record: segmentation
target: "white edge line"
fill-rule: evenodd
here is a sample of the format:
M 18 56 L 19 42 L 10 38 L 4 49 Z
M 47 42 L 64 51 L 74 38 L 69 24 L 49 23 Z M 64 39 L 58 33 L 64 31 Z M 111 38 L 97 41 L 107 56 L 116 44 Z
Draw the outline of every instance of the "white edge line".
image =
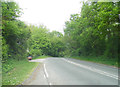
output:
M 64 59 L 62 59 L 70 63 L 81 67 L 84 68 L 88 69 L 94 72 L 96 72 L 100 74 L 105 75 L 109 77 L 111 77 L 118 80 L 118 76 L 116 75 L 111 74 L 97 69 L 90 67 L 80 64 L 75 63 L 71 61 Z

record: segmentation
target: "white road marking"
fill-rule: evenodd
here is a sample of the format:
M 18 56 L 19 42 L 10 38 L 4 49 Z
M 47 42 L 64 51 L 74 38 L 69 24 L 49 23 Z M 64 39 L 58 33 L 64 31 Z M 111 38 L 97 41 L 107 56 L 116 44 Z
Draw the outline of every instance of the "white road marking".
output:
M 46 77 L 48 78 L 48 74 L 44 63 L 44 68 Z
M 118 80 L 118 76 L 116 75 L 111 74 L 107 72 L 105 72 L 101 70 L 99 70 L 95 68 L 87 66 L 80 64 L 78 64 L 74 62 L 64 59 L 62 59 L 72 64 L 79 66 L 83 68 L 88 69 L 94 72 L 96 72 L 100 74 L 108 76 Z
M 44 78 L 47 79 L 48 79 L 48 75 L 45 64 L 44 65 L 44 69 L 45 73 Z M 48 84 L 51 85 L 52 85 L 52 83 L 48 81 Z
M 49 85 L 52 85 L 52 83 L 49 83 Z
M 45 80 L 46 78 L 46 76 L 44 75 Z

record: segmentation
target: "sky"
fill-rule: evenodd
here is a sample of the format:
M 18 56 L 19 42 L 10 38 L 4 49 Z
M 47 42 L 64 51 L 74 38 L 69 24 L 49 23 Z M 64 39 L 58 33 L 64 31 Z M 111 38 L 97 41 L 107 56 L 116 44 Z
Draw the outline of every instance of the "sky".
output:
M 23 13 L 21 17 L 19 19 L 23 21 L 28 24 L 38 25 L 42 24 L 44 25 L 51 31 L 55 30 L 61 32 L 61 33 L 65 32 L 63 30 L 65 23 L 65 22 L 69 20 L 71 14 L 80 13 L 80 10 L 82 5 L 80 4 L 81 0 L 13 0 L 16 1 L 18 3 L 19 7 L 23 9 Z

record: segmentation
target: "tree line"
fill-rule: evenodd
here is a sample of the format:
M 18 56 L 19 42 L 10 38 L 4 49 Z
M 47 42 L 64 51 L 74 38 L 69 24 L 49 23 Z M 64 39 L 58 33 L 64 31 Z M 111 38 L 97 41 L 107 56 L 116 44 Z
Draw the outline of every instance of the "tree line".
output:
M 37 26 L 32 25 L 28 27 L 31 27 L 29 28 L 31 33 L 31 36 L 28 42 L 29 43 L 28 50 L 29 55 L 31 55 L 35 57 L 43 55 L 54 56 L 52 57 L 64 56 L 64 44 L 62 40 L 63 40 L 63 34 L 59 32 L 55 31 L 49 32 L 49 31 L 45 26 L 41 25 L 39 27 Z
M 84 2 L 82 7 L 81 12 L 80 14 L 75 14 L 71 15 L 70 20 L 65 23 L 66 28 L 64 30 L 65 34 L 66 42 L 67 51 L 66 52 L 72 56 L 102 56 L 110 58 L 118 58 L 118 51 L 120 52 L 118 49 L 120 44 L 120 30 L 119 17 L 120 9 L 119 11 L 120 6 L 120 2 Z M 70 39 L 67 39 L 68 38 Z
M 25 57 L 26 55 L 26 50 L 28 43 L 27 45 L 27 41 L 29 38 L 30 33 L 27 25 L 23 22 L 19 20 L 17 20 L 18 16 L 19 18 L 21 14 L 19 6 L 14 2 L 10 2 L 4 1 L 2 3 L 2 58 L 3 62 L 7 61 L 7 60 L 12 58 L 13 59 L 17 59 L 19 60 Z
M 66 21 L 65 23 L 64 36 L 62 33 L 55 31 L 50 32 L 47 28 L 46 26 L 42 25 L 37 26 L 33 25 L 28 25 L 26 24 L 22 21 L 18 20 L 22 13 L 21 10 L 18 5 L 14 2 L 12 2 L 2 1 L 2 37 L 1 35 L 2 41 L 2 61 L 3 63 L 9 59 L 15 59 L 20 61 L 21 60 L 26 58 L 30 55 L 34 57 L 45 55 L 57 57 L 72 56 L 103 56 L 111 58 L 117 58 L 118 56 L 118 46 L 120 43 L 118 39 L 120 38 L 120 30 L 118 18 L 119 9 L 120 3 L 118 2 L 84 2 L 80 13 L 78 14 L 72 14 L 69 21 Z
M 22 13 L 21 8 L 20 9 L 17 3 L 13 2 L 2 1 L 2 38 L 2 62 L 4 63 L 9 59 L 14 59 L 18 60 L 18 61 L 26 58 L 27 60 L 27 56 L 31 55 L 31 56 L 35 57 L 44 55 L 55 56 L 64 56 L 64 45 L 62 41 L 63 39 L 63 34 L 59 32 L 56 31 L 50 32 L 49 29 L 46 28 L 46 26 L 42 25 L 37 26 L 33 25 L 28 25 L 26 24 L 22 21 L 18 20 Z

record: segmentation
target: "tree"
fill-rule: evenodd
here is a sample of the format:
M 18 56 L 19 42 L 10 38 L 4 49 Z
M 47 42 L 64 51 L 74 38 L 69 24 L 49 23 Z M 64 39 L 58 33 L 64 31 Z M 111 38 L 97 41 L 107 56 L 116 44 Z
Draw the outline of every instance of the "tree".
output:
M 80 55 L 87 56 L 91 56 L 89 55 L 97 56 L 101 56 L 103 55 L 110 58 L 116 58 L 118 54 L 118 38 L 119 36 L 118 32 L 119 32 L 117 24 L 118 22 L 118 14 L 117 16 L 119 9 L 118 11 L 118 6 L 119 2 L 84 2 L 82 8 L 81 13 L 79 14 L 75 14 L 71 15 L 70 21 L 67 21 L 66 23 L 66 27 L 64 30 L 65 34 L 65 38 L 71 38 L 65 43 L 70 45 L 69 46 L 68 48 L 73 51 L 68 51 L 71 52 L 72 56 L 82 56 Z
M 23 22 L 19 20 L 17 20 L 17 17 L 21 16 L 20 15 L 20 9 L 16 3 L 14 2 L 9 2 L 3 1 L 2 4 L 2 44 L 3 42 L 2 46 L 3 44 L 2 48 L 4 49 L 2 51 L 3 55 L 2 53 L 3 57 L 3 61 L 9 59 L 13 58 L 18 60 L 23 59 L 25 58 L 27 53 L 26 51 L 27 45 L 27 41 L 29 37 L 29 35 L 30 33 L 28 28 L 26 24 Z

